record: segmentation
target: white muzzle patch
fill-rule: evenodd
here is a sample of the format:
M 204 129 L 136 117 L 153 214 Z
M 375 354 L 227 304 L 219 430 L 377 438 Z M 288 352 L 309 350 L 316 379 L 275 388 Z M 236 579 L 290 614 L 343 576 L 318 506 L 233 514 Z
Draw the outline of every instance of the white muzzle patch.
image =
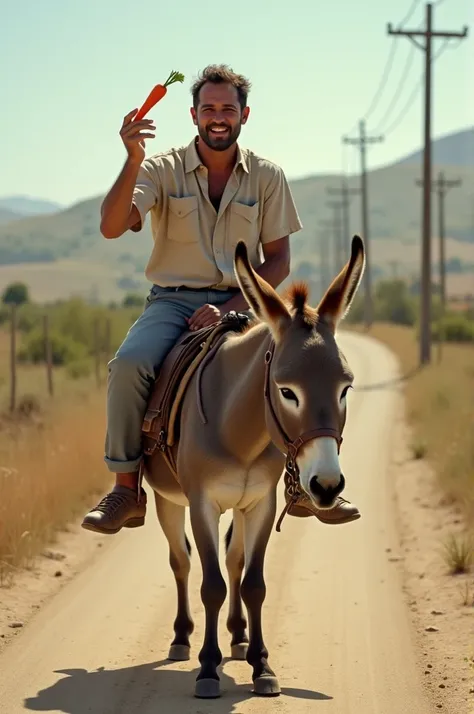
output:
M 310 497 L 315 498 L 310 489 L 310 482 L 313 477 L 317 478 L 319 484 L 323 489 L 336 488 L 339 486 L 341 479 L 341 469 L 339 460 L 338 447 L 336 440 L 331 437 L 320 437 L 307 444 L 305 449 L 301 451 L 296 460 L 299 469 L 301 486 L 307 492 Z

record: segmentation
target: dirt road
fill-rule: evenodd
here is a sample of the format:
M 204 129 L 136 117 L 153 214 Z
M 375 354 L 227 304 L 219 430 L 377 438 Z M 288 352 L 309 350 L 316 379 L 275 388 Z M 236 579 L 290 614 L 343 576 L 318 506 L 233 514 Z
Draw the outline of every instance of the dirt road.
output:
M 384 347 L 361 336 L 344 334 L 340 339 L 356 375 L 356 390 L 350 394 L 348 421 L 341 458 L 347 482 L 345 496 L 358 504 L 364 517 L 355 523 L 340 527 L 325 526 L 312 519 L 285 518 L 281 534 L 272 534 L 266 565 L 267 599 L 264 608 L 264 631 L 270 662 L 279 677 L 283 695 L 275 699 L 255 699 L 250 691 L 250 669 L 246 663 L 224 660 L 222 671 L 223 697 L 219 700 L 205 701 L 192 698 L 202 636 L 202 610 L 199 597 L 200 567 L 195 551 L 191 583 L 192 605 L 196 626 L 190 663 L 169 663 L 165 659 L 172 634 L 175 605 L 174 579 L 169 569 L 166 543 L 154 517 L 150 517 L 145 528 L 111 537 L 92 564 L 50 601 L 0 657 L 0 711 L 9 714 L 37 711 L 72 714 L 232 714 L 296 714 L 320 712 L 330 714 L 431 714 L 415 669 L 412 635 L 400 583 L 389 549 L 397 548 L 391 486 L 387 473 L 392 422 L 398 393 L 390 383 L 396 375 L 396 364 Z M 222 614 L 220 644 L 225 657 L 229 654 L 229 639 Z M 223 517 L 222 534 L 231 516 Z

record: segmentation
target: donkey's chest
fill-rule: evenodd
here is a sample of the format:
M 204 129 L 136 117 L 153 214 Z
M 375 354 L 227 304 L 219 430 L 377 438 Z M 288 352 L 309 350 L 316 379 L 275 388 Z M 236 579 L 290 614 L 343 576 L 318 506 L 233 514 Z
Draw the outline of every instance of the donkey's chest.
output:
M 210 474 L 203 485 L 205 491 L 208 498 L 219 505 L 222 511 L 234 508 L 244 509 L 265 497 L 275 486 L 278 479 L 272 469 L 261 465 L 248 468 L 243 468 L 234 464 L 225 464 L 218 473 Z

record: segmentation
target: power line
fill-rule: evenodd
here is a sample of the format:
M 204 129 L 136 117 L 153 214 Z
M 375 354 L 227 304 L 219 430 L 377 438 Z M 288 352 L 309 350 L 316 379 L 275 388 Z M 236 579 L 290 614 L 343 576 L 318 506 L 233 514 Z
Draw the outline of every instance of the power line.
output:
M 379 122 L 376 129 L 374 130 L 377 134 L 385 123 L 387 119 L 391 114 L 401 96 L 403 87 L 408 77 L 415 55 L 415 47 L 413 44 L 408 52 L 407 59 L 400 81 L 394 93 L 393 98 L 382 118 Z
M 387 29 L 389 35 L 403 36 L 407 37 L 421 48 L 425 55 L 425 89 L 424 106 L 425 110 L 424 125 L 423 178 L 423 216 L 421 250 L 421 271 L 420 290 L 421 294 L 420 307 L 420 365 L 431 362 L 431 198 L 431 175 L 432 171 L 431 150 L 431 142 L 432 80 L 431 74 L 432 64 L 432 40 L 438 38 L 450 39 L 455 38 L 464 38 L 468 35 L 466 26 L 462 32 L 440 31 L 433 30 L 432 21 L 432 4 L 426 3 L 426 9 L 425 30 L 394 30 L 389 22 Z M 425 45 L 419 45 L 415 40 L 420 37 L 425 39 Z
M 400 27 L 409 21 L 422 0 L 414 0 L 413 4 L 412 5 L 404 18 L 398 23 L 398 27 Z M 396 38 L 393 39 L 396 40 Z
M 383 133 L 386 136 L 391 135 L 399 126 L 411 108 L 421 88 L 424 78 L 425 73 L 423 72 L 410 94 L 406 103 L 396 118 Z M 441 56 L 448 46 L 448 40 L 445 40 L 445 42 L 432 60 L 432 65 Z M 414 45 L 412 49 L 416 49 Z
M 390 51 L 382 76 L 369 108 L 366 112 L 363 117 L 366 122 L 376 108 L 383 94 L 383 90 L 387 85 L 387 81 L 398 46 L 394 38 Z
M 382 75 L 377 88 L 368 109 L 362 117 L 366 122 L 375 110 L 383 94 L 384 90 L 387 85 L 388 76 L 389 76 L 398 47 L 398 43 L 396 42 L 396 38 L 393 38 L 392 44 L 388 55 Z M 398 24 L 399 27 L 408 22 L 419 5 L 422 0 L 414 0 L 407 13 Z M 348 133 L 351 133 L 357 125 L 357 122 L 350 130 Z

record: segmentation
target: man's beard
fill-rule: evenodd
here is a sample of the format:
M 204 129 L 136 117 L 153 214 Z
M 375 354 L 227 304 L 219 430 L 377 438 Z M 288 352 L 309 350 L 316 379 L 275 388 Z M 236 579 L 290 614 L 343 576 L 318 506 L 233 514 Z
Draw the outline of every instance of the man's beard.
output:
M 197 126 L 199 135 L 208 147 L 216 151 L 225 151 L 237 141 L 241 131 L 241 125 L 239 122 L 233 129 L 227 125 L 211 124 L 206 127 Z M 227 130 L 222 137 L 215 135 L 209 130 L 214 126 L 218 127 L 223 125 Z

